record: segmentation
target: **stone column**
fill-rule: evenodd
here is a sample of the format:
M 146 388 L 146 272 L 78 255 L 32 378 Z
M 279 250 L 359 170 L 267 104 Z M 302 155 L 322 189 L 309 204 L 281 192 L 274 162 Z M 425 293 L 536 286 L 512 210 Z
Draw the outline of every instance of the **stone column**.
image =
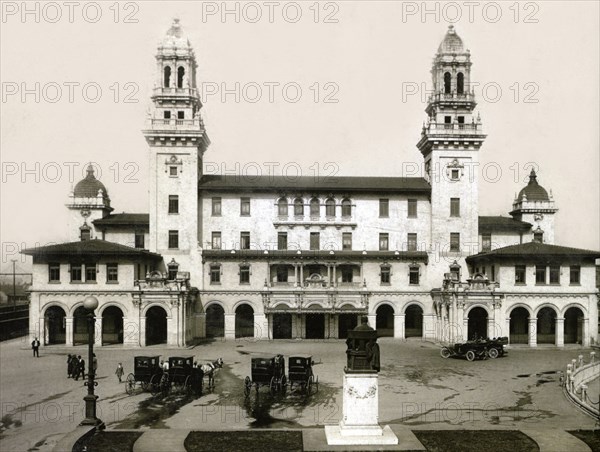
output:
M 557 317 L 555 320 L 555 345 L 558 347 L 563 347 L 564 345 L 564 318 Z
M 334 264 L 332 267 L 333 273 L 333 287 L 337 287 L 337 275 L 336 268 L 337 270 L 337 265 Z
M 73 346 L 73 330 L 74 324 L 73 317 L 65 317 L 65 323 L 66 341 L 66 345 L 69 346 Z
M 167 345 L 172 345 L 174 346 L 181 345 L 177 343 L 178 336 L 177 338 L 177 329 L 175 325 L 176 323 L 176 318 L 175 318 L 171 315 L 172 316 L 167 316 Z
M 394 314 L 394 333 L 393 337 L 397 339 L 405 339 L 405 314 Z M 425 329 L 423 324 L 423 334 L 425 334 Z
M 146 320 L 147 320 L 146 316 L 141 316 L 140 314 L 139 321 L 139 343 L 142 347 L 146 346 Z
M 327 265 L 327 287 L 331 287 L 331 266 L 329 265 Z
M 102 336 L 103 320 L 102 316 L 97 314 L 95 318 L 94 344 L 96 346 L 102 346 Z
M 304 281 L 303 270 L 303 266 L 304 265 L 300 264 L 300 287 L 304 287 Z
M 254 313 L 254 339 L 268 339 L 272 337 L 270 334 L 269 325 L 266 314 L 258 314 Z
M 42 345 L 48 345 L 49 339 L 49 334 L 46 330 L 45 321 L 45 317 L 39 317 L 37 324 L 32 324 L 30 334 L 30 340 L 34 340 L 36 334 L 39 339 L 41 344 Z
M 582 344 L 585 348 L 590 346 L 590 337 L 589 330 L 590 332 L 589 323 L 589 317 L 584 317 L 583 322 L 582 340 Z
M 510 344 L 510 317 L 505 319 L 505 330 L 503 336 L 506 336 L 508 339 L 508 344 L 504 346 L 509 348 Z
M 528 330 L 529 340 L 529 346 L 532 347 L 537 347 L 537 318 L 535 317 L 533 318 L 529 318 L 529 326 Z
M 462 335 L 463 335 L 462 339 L 463 341 L 467 341 L 469 340 L 468 335 L 468 317 L 462 319 Z
M 299 287 L 299 273 L 298 264 L 294 264 L 294 270 L 295 286 L 298 287 Z
M 227 339 L 235 339 L 235 314 L 225 314 L 224 317 L 224 338 Z

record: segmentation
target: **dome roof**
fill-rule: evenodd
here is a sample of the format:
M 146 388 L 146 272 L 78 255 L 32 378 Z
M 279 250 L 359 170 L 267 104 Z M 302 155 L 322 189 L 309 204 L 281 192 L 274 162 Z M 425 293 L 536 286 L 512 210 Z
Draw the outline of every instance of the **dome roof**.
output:
M 521 200 L 523 195 L 525 195 L 528 201 L 550 201 L 548 193 L 545 188 L 538 184 L 536 174 L 533 168 L 530 174 L 530 179 L 528 185 L 521 190 L 518 195 L 517 199 Z
M 104 199 L 108 199 L 108 194 L 106 189 L 102 182 L 95 178 L 93 166 L 89 165 L 87 169 L 87 175 L 84 179 L 77 183 L 73 191 L 74 197 L 85 198 L 93 198 L 97 197 L 99 190 L 102 190 L 102 195 Z
M 440 45 L 438 49 L 438 53 L 461 53 L 465 52 L 463 42 L 461 38 L 457 35 L 452 25 L 450 25 L 448 29 L 447 33 Z
M 162 40 L 160 44 L 162 47 L 181 48 L 185 48 L 190 47 L 189 41 L 185 35 L 181 26 L 178 18 L 174 18 L 171 26 Z

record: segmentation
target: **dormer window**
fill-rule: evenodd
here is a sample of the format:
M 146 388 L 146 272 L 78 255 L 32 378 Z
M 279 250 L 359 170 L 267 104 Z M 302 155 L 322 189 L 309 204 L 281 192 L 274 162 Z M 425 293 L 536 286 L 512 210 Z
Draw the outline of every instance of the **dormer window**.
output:
M 89 226 L 85 225 L 80 228 L 80 237 L 81 241 L 86 241 L 91 239 L 91 229 Z
M 173 258 L 169 263 L 167 267 L 168 269 L 168 275 L 167 279 L 170 280 L 174 280 L 177 278 L 178 268 L 179 270 L 179 265 Z
M 544 233 L 539 227 L 534 231 L 533 236 L 533 242 L 539 243 L 543 243 L 543 237 Z

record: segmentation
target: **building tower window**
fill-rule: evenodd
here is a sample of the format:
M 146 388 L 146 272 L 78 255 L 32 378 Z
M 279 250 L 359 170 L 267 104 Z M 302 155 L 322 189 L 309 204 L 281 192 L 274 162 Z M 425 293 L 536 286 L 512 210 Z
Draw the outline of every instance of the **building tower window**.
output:
M 389 217 L 389 199 L 380 199 L 379 202 L 379 217 L 383 217 L 384 218 Z
M 168 233 L 168 248 L 171 249 L 178 249 L 179 247 L 179 239 L 178 230 L 169 230 Z
M 450 234 L 450 251 L 455 252 L 459 252 L 460 250 L 460 233 L 459 233 L 454 232 Z
M 417 251 L 418 246 L 417 243 L 417 233 L 408 233 L 407 236 L 407 251 Z
M 250 198 L 246 197 L 244 197 L 240 199 L 240 215 L 243 216 L 250 216 Z
M 277 242 L 278 250 L 287 250 L 288 246 L 287 237 L 287 232 L 278 232 L 278 240 Z
M 212 200 L 212 216 L 221 216 L 221 211 L 222 211 L 221 207 L 221 202 L 222 202 L 220 197 L 213 197 Z
M 86 241 L 91 239 L 91 228 L 87 225 L 83 225 L 80 229 L 80 237 L 81 241 Z
M 391 267 L 388 265 L 382 265 L 380 268 L 380 283 L 383 285 L 389 285 L 391 282 Z
M 444 75 L 444 93 L 446 94 L 450 94 L 451 92 L 451 74 L 448 72 L 447 71 Z
M 380 233 L 379 236 L 379 250 L 382 251 L 388 251 L 389 249 L 389 234 L 387 233 Z
M 214 249 L 218 250 L 222 248 L 222 236 L 220 231 L 214 231 L 212 232 L 211 241 L 211 245 L 212 249 Z
M 408 199 L 408 218 L 417 218 L 417 199 Z
M 287 217 L 288 215 L 288 203 L 286 198 L 280 198 L 278 201 L 278 216 L 283 217 Z
M 172 281 L 177 279 L 177 275 L 179 267 L 179 265 L 173 258 L 169 263 L 167 267 L 168 273 L 167 279 Z
M 178 195 L 169 195 L 168 201 L 168 213 L 171 214 L 178 214 L 179 212 L 179 202 Z
M 335 202 L 332 198 L 328 198 L 325 203 L 326 213 L 326 217 L 335 217 Z
M 311 232 L 310 235 L 310 250 L 319 250 L 320 248 L 320 233 L 318 232 Z
M 461 95 L 464 94 L 464 74 L 461 72 L 459 72 L 457 76 L 457 94 Z
M 250 266 L 245 264 L 241 264 L 243 265 L 240 265 L 239 278 L 239 283 L 242 284 L 250 284 Z
M 342 235 L 342 249 L 345 250 L 352 250 L 352 233 L 350 232 L 344 232 Z
M 294 216 L 297 217 L 303 217 L 304 215 L 304 203 L 302 198 L 296 198 L 294 201 Z
M 409 284 L 412 285 L 418 285 L 420 282 L 420 270 L 418 265 L 414 264 L 411 264 L 409 268 Z
M 320 215 L 320 203 L 318 199 L 317 198 L 313 198 L 310 202 L 310 216 L 313 218 L 318 218 Z
M 250 248 L 250 232 L 241 232 L 240 235 L 240 249 L 244 250 L 249 250 Z
M 539 227 L 534 231 L 533 236 L 533 241 L 539 243 L 543 243 L 543 237 L 544 233 Z
M 185 72 L 184 66 L 183 68 L 181 65 L 178 69 L 177 74 L 177 88 L 183 88 L 183 83 Z
M 349 218 L 351 217 L 352 209 L 351 201 L 349 199 L 345 198 L 346 199 L 343 199 L 341 203 L 342 207 L 342 217 L 345 218 Z
M 221 282 L 221 266 L 216 264 L 212 265 L 210 265 L 210 284 L 220 284 Z
M 515 268 L 515 285 L 525 285 L 526 283 L 526 266 L 524 265 L 516 265 Z
M 135 248 L 142 249 L 146 248 L 145 247 L 145 235 L 143 231 L 136 231 L 134 234 L 134 244 Z
M 164 87 L 166 87 L 166 88 L 170 87 L 171 70 L 170 66 L 165 66 L 164 71 Z
M 450 216 L 453 217 L 460 217 L 460 198 L 450 198 Z

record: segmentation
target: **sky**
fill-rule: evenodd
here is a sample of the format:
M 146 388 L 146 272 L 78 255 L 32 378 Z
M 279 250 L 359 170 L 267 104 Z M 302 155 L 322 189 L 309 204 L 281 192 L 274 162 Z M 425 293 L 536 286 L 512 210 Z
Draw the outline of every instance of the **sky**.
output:
M 2 177 L 0 200 L 1 269 L 9 268 L 19 249 L 67 240 L 67 200 L 72 186 L 84 176 L 87 162 L 95 162 L 116 212 L 148 212 L 148 148 L 141 133 L 155 78 L 155 55 L 157 43 L 177 16 L 196 53 L 205 124 L 212 143 L 204 157 L 205 173 L 227 172 L 250 176 L 256 173 L 315 176 L 421 176 L 413 170 L 422 166 L 422 158 L 416 147 L 425 118 L 426 92 L 431 88 L 430 64 L 449 25 L 453 25 L 473 57 L 471 79 L 481 84 L 474 88 L 484 129 L 488 136 L 480 152 L 480 215 L 508 215 L 515 195 L 525 184 L 532 165 L 538 170 L 538 182 L 553 193 L 559 211 L 556 215 L 556 244 L 600 250 L 599 119 L 599 2 L 590 2 L 400 2 L 356 1 L 332 2 L 83 2 L 71 10 L 63 2 L 31 3 L 3 2 L 0 35 L 2 98 L 0 114 Z

